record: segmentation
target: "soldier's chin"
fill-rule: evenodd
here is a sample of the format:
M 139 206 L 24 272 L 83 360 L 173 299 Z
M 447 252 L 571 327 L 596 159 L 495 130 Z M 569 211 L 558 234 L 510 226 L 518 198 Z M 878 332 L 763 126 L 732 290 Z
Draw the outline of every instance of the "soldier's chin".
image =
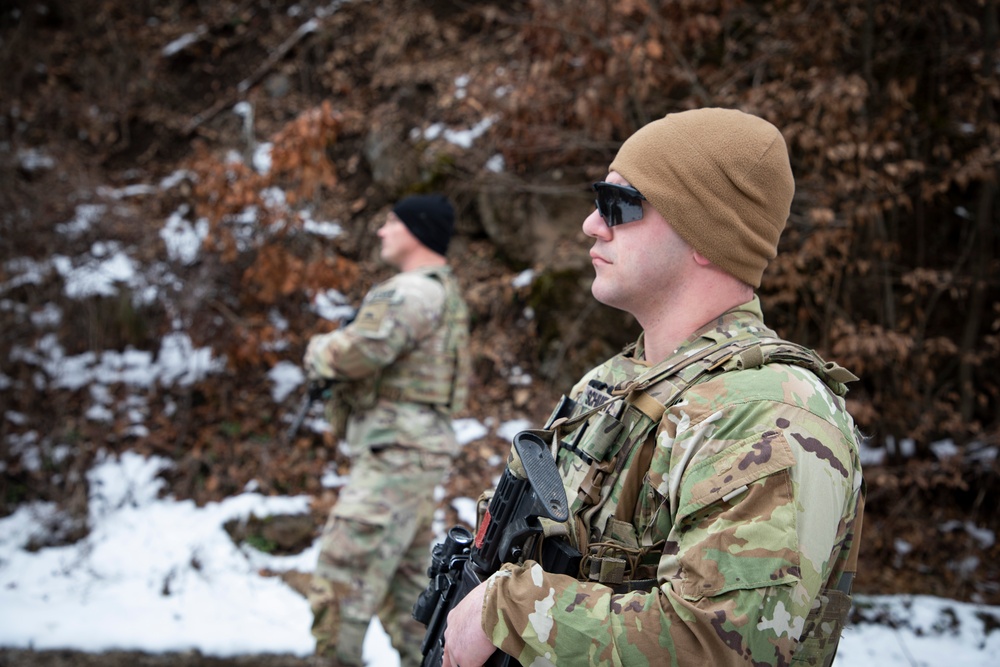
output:
M 380 259 L 386 264 L 392 267 L 398 268 L 399 264 L 398 258 L 395 253 L 387 252 L 384 248 L 380 253 Z
M 602 304 L 619 310 L 628 311 L 623 299 L 611 288 L 601 284 L 597 278 L 591 285 L 591 293 L 594 298 Z

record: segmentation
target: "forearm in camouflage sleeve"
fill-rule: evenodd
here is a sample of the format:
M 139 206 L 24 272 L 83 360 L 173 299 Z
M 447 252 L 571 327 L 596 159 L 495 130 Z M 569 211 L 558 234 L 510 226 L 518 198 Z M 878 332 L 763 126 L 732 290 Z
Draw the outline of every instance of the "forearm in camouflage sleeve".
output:
M 390 331 L 383 337 L 374 338 L 355 331 L 349 327 L 314 338 L 315 344 L 310 342 L 307 363 L 325 377 L 353 380 L 370 376 L 389 365 L 398 357 L 407 344 L 405 332 L 397 330 Z
M 494 644 L 524 665 L 533 665 L 538 658 L 554 665 L 572 666 L 589 664 L 643 666 L 664 665 L 730 665 L 787 663 L 795 642 L 786 633 L 760 620 L 770 613 L 790 617 L 785 610 L 802 607 L 793 603 L 795 587 L 790 585 L 733 591 L 715 597 L 687 601 L 667 586 L 652 593 L 635 592 L 618 595 L 605 585 L 577 581 L 568 576 L 545 573 L 538 564 L 531 562 L 521 566 L 508 565 L 492 579 L 484 604 L 483 627 Z M 806 609 L 793 612 L 804 618 Z

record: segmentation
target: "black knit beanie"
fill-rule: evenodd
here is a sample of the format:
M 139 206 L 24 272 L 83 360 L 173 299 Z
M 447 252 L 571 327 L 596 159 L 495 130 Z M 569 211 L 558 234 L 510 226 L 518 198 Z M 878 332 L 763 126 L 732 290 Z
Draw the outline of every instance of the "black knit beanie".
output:
M 454 210 L 448 199 L 439 194 L 409 196 L 396 203 L 393 211 L 420 242 L 433 251 L 441 255 L 445 255 L 454 229 Z

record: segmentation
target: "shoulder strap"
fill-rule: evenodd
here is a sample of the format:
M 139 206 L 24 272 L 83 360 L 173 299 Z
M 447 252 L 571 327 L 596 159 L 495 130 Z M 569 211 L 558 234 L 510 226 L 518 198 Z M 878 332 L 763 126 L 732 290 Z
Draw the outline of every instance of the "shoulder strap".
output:
M 739 341 L 733 340 L 706 346 L 679 360 L 671 358 L 652 367 L 635 379 L 611 390 L 612 398 L 608 401 L 592 407 L 573 417 L 556 419 L 551 426 L 555 436 L 552 442 L 559 442 L 560 436 L 571 432 L 595 413 L 604 409 L 612 402 L 623 400 L 633 404 L 643 412 L 658 421 L 669 402 L 664 402 L 650 396 L 645 389 L 691 365 L 709 358 L 720 353 Z M 714 369 L 714 363 L 707 366 L 706 370 Z
M 615 507 L 614 518 L 620 521 L 629 521 L 633 516 L 645 476 L 650 467 L 652 456 L 655 448 L 656 430 L 652 429 L 647 434 L 634 458 L 633 463 L 626 471 L 617 506 Z
M 826 361 L 815 351 L 795 343 L 778 338 L 769 338 L 752 341 L 727 357 L 720 359 L 712 370 L 719 368 L 726 370 L 742 370 L 755 368 L 771 363 L 779 363 L 799 366 L 808 369 L 818 377 L 836 394 L 842 396 L 847 393 L 846 384 L 858 380 L 857 376 L 836 363 Z
M 847 391 L 843 384 L 859 379 L 849 371 L 833 362 L 826 362 L 813 351 L 800 345 L 779 339 L 738 338 L 727 341 L 720 345 L 708 347 L 686 359 L 684 363 L 670 365 L 664 368 L 655 367 L 629 385 L 626 400 L 650 418 L 654 424 L 658 423 L 668 406 L 674 403 L 686 389 L 700 381 L 704 375 L 717 371 L 749 370 L 771 363 L 788 363 L 808 368 L 840 395 Z M 619 504 L 615 509 L 615 519 L 626 520 L 632 515 L 645 474 L 649 468 L 655 444 L 655 428 L 646 435 L 632 465 L 625 473 Z M 856 535 L 841 585 L 846 585 L 848 593 L 857 567 L 864 499 L 863 493 L 859 501 Z M 674 383 L 662 394 L 654 389 L 655 385 L 678 373 L 682 374 L 680 383 Z M 700 369 L 692 369 L 693 373 L 684 374 L 680 372 L 702 359 L 708 362 Z

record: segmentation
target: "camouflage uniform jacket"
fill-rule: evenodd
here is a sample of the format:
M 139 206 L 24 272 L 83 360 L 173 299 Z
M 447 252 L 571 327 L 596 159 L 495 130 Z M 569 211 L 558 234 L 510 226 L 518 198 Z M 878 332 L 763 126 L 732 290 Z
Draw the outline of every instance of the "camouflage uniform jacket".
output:
M 805 620 L 844 568 L 862 482 L 856 429 L 843 403 L 844 385 L 827 377 L 827 384 L 805 367 L 771 361 L 750 369 L 706 374 L 690 384 L 652 423 L 647 471 L 627 501 L 623 497 L 628 467 L 600 491 L 615 512 L 590 516 L 591 535 L 578 542 L 591 548 L 578 577 L 547 572 L 534 561 L 505 566 L 489 580 L 483 608 L 482 627 L 495 645 L 525 665 L 789 665 L 800 639 L 811 632 Z M 682 363 L 699 349 L 746 337 L 778 340 L 763 324 L 757 297 L 722 316 L 686 341 L 665 364 Z M 590 372 L 574 389 L 570 397 L 593 406 L 589 392 L 622 385 L 648 371 L 640 339 L 638 344 Z M 580 507 L 580 459 L 560 447 L 557 460 L 572 507 Z M 629 586 L 628 579 L 651 578 L 648 586 Z M 568 532 L 578 540 L 584 528 L 571 525 Z
M 327 368 L 326 376 L 335 380 L 332 404 L 343 400 L 352 406 L 346 435 L 351 451 L 386 445 L 396 445 L 452 455 L 458 450 L 451 422 L 452 413 L 464 407 L 469 372 L 468 349 L 468 312 L 450 268 L 443 266 L 422 268 L 400 273 L 369 291 L 352 323 L 323 337 L 319 342 L 318 354 Z

